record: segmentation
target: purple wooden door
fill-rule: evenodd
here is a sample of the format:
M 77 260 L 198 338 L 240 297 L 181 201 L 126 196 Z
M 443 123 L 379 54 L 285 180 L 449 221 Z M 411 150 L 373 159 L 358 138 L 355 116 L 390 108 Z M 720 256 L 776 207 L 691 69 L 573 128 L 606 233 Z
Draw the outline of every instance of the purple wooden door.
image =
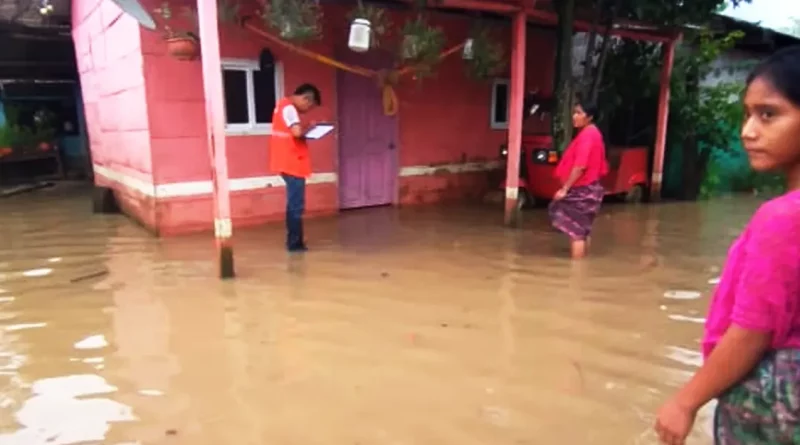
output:
M 392 204 L 395 200 L 397 184 L 397 118 L 383 115 L 381 92 L 374 79 L 345 72 L 340 70 L 337 74 L 339 142 L 339 183 L 340 205 L 341 209 L 349 209 Z M 362 67 L 378 69 L 388 66 L 383 61 L 386 57 L 373 53 L 356 55 L 351 53 L 343 55 L 342 60 Z

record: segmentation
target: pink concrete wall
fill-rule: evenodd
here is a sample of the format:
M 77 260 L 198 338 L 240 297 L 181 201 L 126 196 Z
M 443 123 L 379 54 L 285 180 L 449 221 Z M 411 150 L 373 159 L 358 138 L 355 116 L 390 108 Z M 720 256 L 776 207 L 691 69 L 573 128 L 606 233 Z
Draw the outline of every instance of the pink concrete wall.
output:
M 124 176 L 137 183 L 147 184 L 152 182 L 153 163 L 149 151 L 150 140 L 139 27 L 134 19 L 124 14 L 115 4 L 107 0 L 81 0 L 72 3 L 73 37 L 82 87 L 84 107 L 93 163 Z M 121 200 L 126 210 L 134 214 L 148 226 L 155 226 L 154 204 L 147 196 L 102 175 L 96 175 L 97 183 L 112 185 L 125 196 Z
M 205 122 L 200 61 L 184 62 L 170 58 L 160 34 L 145 30 L 137 31 L 134 20 L 123 17 L 106 30 L 96 30 L 108 8 L 95 5 L 99 0 L 75 0 L 75 37 L 81 71 L 88 110 L 115 106 L 103 118 L 88 116 L 94 161 L 147 180 L 156 187 L 209 181 L 212 175 L 205 140 Z M 491 83 L 467 79 L 459 55 L 453 55 L 440 65 L 435 76 L 418 83 L 406 77 L 398 87 L 400 140 L 398 146 L 401 168 L 429 168 L 430 172 L 401 176 L 399 183 L 399 203 L 409 204 L 478 195 L 490 187 L 487 172 L 452 172 L 437 166 L 487 162 L 498 158 L 498 147 L 507 139 L 506 131 L 490 129 Z M 257 60 L 261 49 L 268 46 L 282 67 L 285 93 L 303 82 L 312 82 L 320 88 L 324 105 L 308 119 L 336 121 L 337 99 L 336 80 L 336 70 L 262 40 L 245 30 L 223 27 L 220 34 L 222 58 Z M 189 196 L 157 198 L 148 214 L 132 213 L 163 234 L 212 228 L 211 196 L 207 193 L 194 193 Z M 228 136 L 229 172 L 231 178 L 262 178 L 277 174 L 268 168 L 269 136 Z M 283 210 L 283 189 L 277 186 L 234 192 L 231 200 L 234 225 L 242 226 L 280 218 Z M 532 30 L 528 46 L 528 87 L 550 90 L 554 49 L 554 33 Z M 345 50 L 347 24 L 344 8 L 326 8 L 324 39 L 308 48 L 330 56 Z M 309 184 L 307 205 L 310 214 L 332 213 L 338 210 L 338 193 L 335 181 Z M 337 174 L 337 140 L 332 137 L 313 144 L 313 172 Z M 106 59 L 136 61 L 136 67 L 128 65 L 125 73 L 114 70 L 118 78 L 109 78 L 112 69 L 97 71 L 81 59 L 92 45 L 105 45 Z M 435 13 L 432 21 L 445 29 L 448 47 L 464 40 L 472 23 L 470 17 Z M 116 145 L 122 136 L 134 131 L 139 139 L 135 147 L 127 139 L 120 150 Z M 104 96 L 99 92 L 111 90 L 124 95 L 122 99 Z M 158 7 L 158 0 L 143 0 L 146 9 Z M 406 17 L 394 12 L 392 22 L 400 25 Z M 129 31 L 125 36 L 111 33 L 118 25 Z M 510 26 L 499 30 L 510 37 Z M 124 82 L 125 89 L 113 86 Z

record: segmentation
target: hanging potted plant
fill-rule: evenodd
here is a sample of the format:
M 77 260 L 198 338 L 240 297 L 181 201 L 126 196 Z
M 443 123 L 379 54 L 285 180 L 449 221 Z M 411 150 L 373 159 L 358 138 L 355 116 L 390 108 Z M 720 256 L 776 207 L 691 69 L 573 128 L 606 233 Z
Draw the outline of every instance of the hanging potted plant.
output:
M 415 73 L 415 77 L 419 78 L 428 76 L 432 73 L 435 66 L 439 61 L 441 52 L 444 45 L 444 32 L 439 28 L 429 25 L 423 16 L 419 15 L 414 19 L 407 22 L 403 28 L 403 37 L 401 42 L 400 53 L 401 58 L 414 67 Z
M 318 38 L 322 32 L 320 22 L 321 14 L 319 6 L 316 0 L 269 0 L 265 2 L 262 17 L 266 26 L 275 32 L 282 38 L 289 41 L 304 42 Z
M 186 30 L 178 30 L 174 28 L 169 23 L 165 23 L 162 27 L 163 32 L 168 54 L 177 59 L 187 61 L 198 59 L 200 53 L 199 44 L 199 39 L 196 33 Z M 166 22 L 171 22 L 174 17 L 170 4 L 164 1 L 161 6 L 154 11 Z M 186 7 L 184 10 L 185 21 L 192 24 L 196 23 L 193 19 L 192 10 Z
M 383 37 L 386 35 L 391 26 L 391 23 L 385 13 L 384 9 L 376 7 L 372 5 L 365 5 L 362 0 L 359 0 L 356 7 L 349 14 L 348 18 L 351 24 L 349 33 L 348 44 L 349 48 L 357 52 L 362 52 L 379 47 Z
M 196 60 L 199 56 L 199 40 L 197 36 L 190 32 L 178 32 L 170 30 L 168 35 L 166 36 L 167 52 L 173 57 L 179 60 L 187 61 Z
M 478 80 L 485 80 L 490 79 L 499 75 L 504 71 L 507 65 L 507 61 L 503 44 L 492 39 L 489 29 L 484 27 L 476 27 L 470 35 L 465 45 L 462 57 L 465 61 L 468 76 Z

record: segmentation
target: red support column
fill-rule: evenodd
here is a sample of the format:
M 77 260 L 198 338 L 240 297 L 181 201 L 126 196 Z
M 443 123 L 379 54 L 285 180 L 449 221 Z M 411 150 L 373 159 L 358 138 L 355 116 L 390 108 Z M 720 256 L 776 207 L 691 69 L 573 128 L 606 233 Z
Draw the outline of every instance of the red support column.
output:
M 224 97 L 222 77 L 217 6 L 217 0 L 197 0 L 199 29 L 202 63 L 208 145 L 212 170 L 212 176 L 214 207 L 214 223 L 219 265 L 220 278 L 233 278 L 235 274 L 234 270 L 230 200 L 230 194 L 226 146 Z
M 527 15 L 523 10 L 515 13 L 512 23 L 512 34 L 511 67 L 509 101 L 508 147 L 506 177 L 505 204 L 505 224 L 510 225 L 516 225 L 518 218 L 518 211 L 517 207 L 519 182 L 520 160 L 522 137 L 523 116 L 524 112 L 523 107 L 525 88 L 526 48 L 526 35 Z
M 668 123 L 670 92 L 670 85 L 675 53 L 675 48 L 680 39 L 679 36 L 664 44 L 663 64 L 660 79 L 660 90 L 658 108 L 656 135 L 654 150 L 653 166 L 651 179 L 650 196 L 651 201 L 656 201 L 660 199 L 662 187 Z

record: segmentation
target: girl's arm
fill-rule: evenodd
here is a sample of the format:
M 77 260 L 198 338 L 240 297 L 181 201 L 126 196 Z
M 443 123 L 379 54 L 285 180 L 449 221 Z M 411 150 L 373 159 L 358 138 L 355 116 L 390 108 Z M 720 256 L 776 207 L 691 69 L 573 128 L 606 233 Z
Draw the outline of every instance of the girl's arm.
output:
M 573 142 L 572 146 L 568 147 L 568 150 L 573 150 L 575 154 L 573 162 L 573 166 L 567 179 L 562 185 L 561 191 L 565 192 L 569 191 L 575 183 L 579 180 L 586 170 L 589 160 L 589 156 L 597 141 L 592 138 L 590 134 L 579 134 Z
M 731 317 L 731 325 L 714 349 L 704 365 L 685 387 L 677 394 L 676 401 L 688 408 L 696 410 L 746 376 L 756 365 L 770 346 L 774 334 L 780 333 L 782 320 L 797 307 L 800 273 L 800 228 L 797 202 L 783 201 L 790 198 L 785 197 L 764 205 L 757 211 L 748 227 L 742 266 L 739 276 L 739 283 L 735 290 L 735 301 Z
M 581 177 L 586 169 L 586 166 L 575 166 L 571 171 L 566 182 L 562 185 L 562 189 L 568 191 Z
M 779 344 L 785 340 L 794 317 L 798 310 L 798 296 L 800 289 L 800 201 L 791 196 L 786 196 L 762 205 L 747 227 L 738 273 L 738 283 L 734 290 L 735 294 L 729 327 L 702 367 L 684 387 L 660 409 L 655 428 L 664 444 L 682 445 L 691 428 L 698 409 L 712 399 L 719 396 L 730 387 L 742 381 L 764 356 L 775 340 Z
M 676 395 L 676 402 L 689 412 L 696 412 L 704 405 L 744 378 L 755 367 L 769 347 L 773 335 L 769 332 L 745 329 L 733 324 L 726 332 L 711 354 L 700 369 L 693 377 Z

